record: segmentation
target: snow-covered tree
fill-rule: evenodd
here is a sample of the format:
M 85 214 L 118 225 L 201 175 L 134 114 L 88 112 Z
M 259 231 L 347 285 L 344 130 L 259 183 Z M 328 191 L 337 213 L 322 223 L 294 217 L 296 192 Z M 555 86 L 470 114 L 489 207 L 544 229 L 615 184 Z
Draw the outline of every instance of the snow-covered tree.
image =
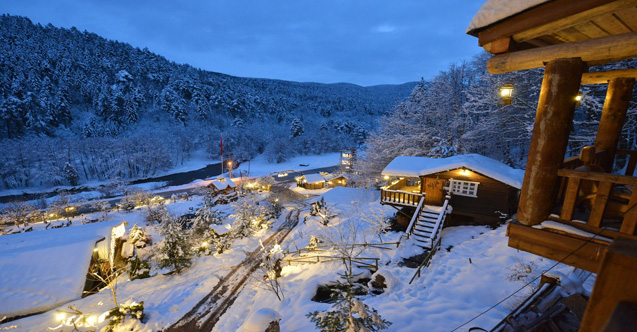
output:
M 170 218 L 161 224 L 161 234 L 163 235 L 163 239 L 156 244 L 155 255 L 154 257 L 157 262 L 159 268 L 169 268 L 173 271 L 179 274 L 184 268 L 190 266 L 193 256 L 192 245 L 188 238 L 184 235 L 180 226 L 174 218 Z

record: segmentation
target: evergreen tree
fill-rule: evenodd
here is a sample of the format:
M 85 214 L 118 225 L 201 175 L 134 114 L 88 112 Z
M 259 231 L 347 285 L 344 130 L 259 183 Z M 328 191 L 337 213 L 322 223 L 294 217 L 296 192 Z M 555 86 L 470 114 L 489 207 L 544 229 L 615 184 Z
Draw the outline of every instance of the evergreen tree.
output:
M 169 268 L 179 274 L 181 270 L 190 265 L 193 257 L 192 248 L 191 250 L 192 245 L 187 237 L 182 234 L 182 230 L 176 222 L 174 218 L 170 218 L 161 224 L 161 233 L 164 237 L 157 245 L 156 258 L 159 268 Z

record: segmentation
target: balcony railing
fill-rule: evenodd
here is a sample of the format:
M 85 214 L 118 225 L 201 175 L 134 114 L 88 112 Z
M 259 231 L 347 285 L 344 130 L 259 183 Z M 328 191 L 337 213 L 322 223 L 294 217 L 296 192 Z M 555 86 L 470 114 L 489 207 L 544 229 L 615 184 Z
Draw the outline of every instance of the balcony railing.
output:
M 630 176 L 562 169 L 558 171 L 558 176 L 562 177 L 565 184 L 559 198 L 562 203 L 559 214 L 559 220 L 570 221 L 577 219 L 586 219 L 586 214 L 580 214 L 575 217 L 579 210 L 588 211 L 588 219 L 584 220 L 588 226 L 601 229 L 603 221 L 608 221 L 618 232 L 634 236 L 637 225 L 637 192 L 635 188 L 637 184 L 637 178 Z

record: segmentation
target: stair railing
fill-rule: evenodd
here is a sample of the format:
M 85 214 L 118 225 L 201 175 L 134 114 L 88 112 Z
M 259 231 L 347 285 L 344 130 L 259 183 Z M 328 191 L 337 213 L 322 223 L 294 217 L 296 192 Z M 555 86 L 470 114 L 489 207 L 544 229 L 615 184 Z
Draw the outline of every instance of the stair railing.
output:
M 431 239 L 431 244 L 433 245 L 438 236 L 443 225 L 442 225 L 447 213 L 448 203 L 449 205 L 450 196 L 446 196 L 445 202 L 444 202 L 440 213 L 438 217 L 434 226 L 433 232 Z
M 418 204 L 415 212 L 406 230 L 407 238 L 409 238 L 415 224 L 418 219 L 419 216 L 424 205 L 425 197 L 425 196 L 424 192 Z

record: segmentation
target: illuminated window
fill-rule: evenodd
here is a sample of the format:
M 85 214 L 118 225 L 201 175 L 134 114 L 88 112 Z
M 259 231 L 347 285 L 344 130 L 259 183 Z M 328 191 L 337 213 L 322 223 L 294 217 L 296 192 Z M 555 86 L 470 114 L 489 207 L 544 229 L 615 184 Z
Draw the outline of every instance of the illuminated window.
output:
M 451 179 L 450 182 L 450 190 L 452 194 L 463 196 L 473 197 L 477 197 L 477 191 L 479 183 L 480 182 L 463 181 Z

